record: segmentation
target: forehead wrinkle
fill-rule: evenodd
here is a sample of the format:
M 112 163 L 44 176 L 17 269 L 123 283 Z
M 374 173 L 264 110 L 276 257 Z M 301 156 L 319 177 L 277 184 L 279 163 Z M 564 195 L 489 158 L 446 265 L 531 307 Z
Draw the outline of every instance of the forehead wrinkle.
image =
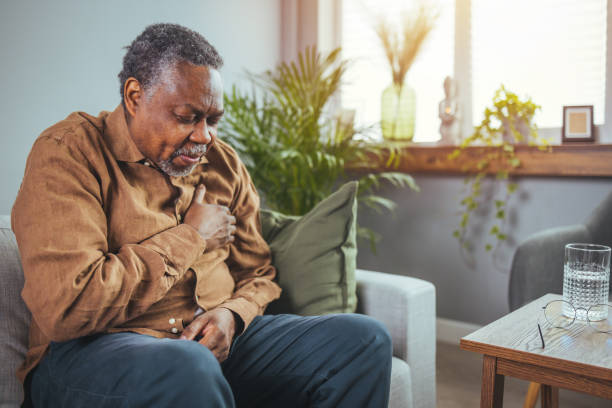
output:
M 185 103 L 177 105 L 175 108 L 186 107 L 191 110 L 195 114 L 199 115 L 204 114 L 208 116 L 215 115 L 224 115 L 224 109 L 219 109 L 213 100 L 213 103 L 207 104 L 202 106 L 202 107 L 194 105 L 191 103 Z M 208 107 L 208 109 L 204 109 L 204 106 Z
M 156 91 L 162 91 L 163 95 L 163 99 L 167 99 L 174 106 L 172 109 L 185 107 L 198 114 L 207 116 L 218 115 L 222 115 L 224 111 L 223 106 L 223 89 L 221 83 L 221 79 L 218 71 L 205 66 L 205 72 L 189 69 L 196 67 L 192 64 L 183 62 L 165 66 L 160 73 Z

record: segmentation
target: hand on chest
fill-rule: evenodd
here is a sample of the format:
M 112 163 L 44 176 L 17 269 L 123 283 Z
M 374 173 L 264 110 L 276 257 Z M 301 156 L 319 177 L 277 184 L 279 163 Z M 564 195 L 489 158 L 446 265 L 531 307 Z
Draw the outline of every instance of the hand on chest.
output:
M 207 193 L 205 199 L 207 203 L 232 207 L 233 189 L 230 183 L 226 182 L 213 172 L 207 171 L 206 166 L 200 166 L 187 177 L 169 177 L 155 168 L 138 163 L 125 163 L 116 173 L 113 181 L 106 187 L 103 204 L 107 219 L 107 235 L 110 250 L 115 250 L 126 244 L 136 244 L 160 232 L 183 223 L 183 219 L 192 201 L 195 189 L 199 183 L 204 183 L 207 188 Z

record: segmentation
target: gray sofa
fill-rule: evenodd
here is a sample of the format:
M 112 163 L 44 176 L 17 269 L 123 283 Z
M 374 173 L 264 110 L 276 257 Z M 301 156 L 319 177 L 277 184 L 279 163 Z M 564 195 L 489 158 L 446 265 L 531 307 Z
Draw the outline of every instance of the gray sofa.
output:
M 557 227 L 544 230 L 534 234 L 520 244 L 514 254 L 510 273 L 509 292 L 508 291 L 510 309 L 514 310 L 527 303 L 548 293 L 562 293 L 563 281 L 564 248 L 567 243 L 591 243 L 612 246 L 612 191 L 597 207 L 584 223 Z
M 435 407 L 435 287 L 430 283 L 419 279 L 370 271 L 357 270 L 358 286 L 359 312 L 370 315 L 385 323 L 391 334 L 393 341 L 393 358 L 390 408 L 406 407 L 425 408 Z M 0 216 L 0 277 L 1 281 L 0 304 L 0 386 L 0 408 L 12 408 L 19 407 L 23 394 L 22 387 L 14 373 L 21 362 L 27 349 L 28 331 L 30 315 L 20 296 L 20 292 L 23 286 L 23 274 L 15 238 L 11 230 L 9 216 Z

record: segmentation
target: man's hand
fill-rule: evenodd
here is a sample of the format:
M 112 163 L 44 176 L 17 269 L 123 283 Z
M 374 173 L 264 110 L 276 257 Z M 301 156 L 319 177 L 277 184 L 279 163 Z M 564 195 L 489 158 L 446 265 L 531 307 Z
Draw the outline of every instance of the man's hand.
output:
M 236 327 L 236 321 L 233 312 L 223 307 L 220 307 L 206 312 L 200 315 L 186 327 L 179 339 L 188 340 L 193 340 L 202 335 L 199 343 L 207 347 L 215 356 L 220 363 L 227 359 L 234 336 Z
M 196 188 L 192 202 L 185 215 L 184 223 L 190 225 L 195 228 L 206 241 L 208 251 L 222 246 L 234 241 L 234 233 L 236 229 L 236 218 L 232 216 L 228 207 L 204 203 L 204 198 L 206 191 L 205 185 L 201 184 Z

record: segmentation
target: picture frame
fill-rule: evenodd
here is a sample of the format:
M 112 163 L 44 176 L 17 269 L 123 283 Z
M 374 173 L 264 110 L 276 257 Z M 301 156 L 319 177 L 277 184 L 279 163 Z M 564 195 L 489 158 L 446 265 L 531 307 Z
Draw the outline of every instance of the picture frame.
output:
M 593 105 L 586 105 L 582 106 L 563 106 L 563 113 L 562 143 L 571 142 L 594 142 L 593 109 Z

